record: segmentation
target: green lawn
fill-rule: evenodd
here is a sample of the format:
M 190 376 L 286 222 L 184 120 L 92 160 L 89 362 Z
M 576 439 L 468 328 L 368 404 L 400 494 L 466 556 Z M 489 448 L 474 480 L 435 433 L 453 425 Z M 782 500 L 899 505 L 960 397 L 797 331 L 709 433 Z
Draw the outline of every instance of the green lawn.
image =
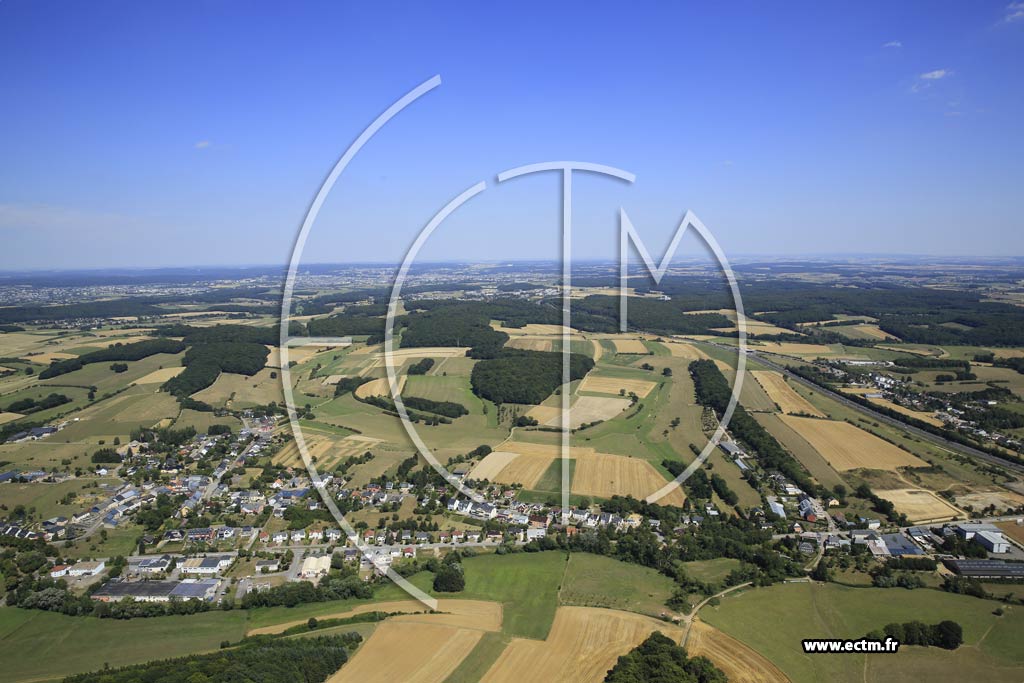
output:
M 722 581 L 732 571 L 739 568 L 741 564 L 739 560 L 728 558 L 716 558 L 716 559 L 685 562 L 683 565 L 688 576 L 697 580 L 708 583 L 717 583 Z
M 63 553 L 66 558 L 115 557 L 119 555 L 127 556 L 136 550 L 137 539 L 144 533 L 142 526 L 129 525 L 113 529 L 105 529 L 108 537 L 103 541 L 100 531 L 86 539 L 73 541 L 74 547 L 66 546 Z
M 656 616 L 669 611 L 665 603 L 672 594 L 675 586 L 672 580 L 653 569 L 603 556 L 586 553 L 571 553 L 559 597 L 560 604 L 599 607 L 631 611 Z
M 724 597 L 718 607 L 704 607 L 699 616 L 712 625 L 741 640 L 774 662 L 796 683 L 817 681 L 924 680 L 930 675 L 939 680 L 1019 681 L 1024 677 L 1024 650 L 1020 646 L 1020 636 L 1024 629 L 1024 609 L 1013 608 L 1002 618 L 991 614 L 1000 603 L 925 589 L 914 590 L 862 588 L 796 583 L 742 591 Z M 953 653 L 936 648 L 905 647 L 896 655 L 807 655 L 802 652 L 801 638 L 857 638 L 888 623 L 919 620 L 929 624 L 946 619 L 955 620 L 963 626 L 965 645 Z

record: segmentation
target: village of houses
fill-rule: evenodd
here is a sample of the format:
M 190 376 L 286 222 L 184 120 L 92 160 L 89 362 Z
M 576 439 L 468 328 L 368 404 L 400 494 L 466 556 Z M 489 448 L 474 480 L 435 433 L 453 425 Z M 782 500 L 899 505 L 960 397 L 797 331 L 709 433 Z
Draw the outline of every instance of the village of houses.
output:
M 711 501 L 681 516 L 682 527 L 662 530 L 660 521 L 636 514 L 621 516 L 593 507 L 563 510 L 556 506 L 517 501 L 515 488 L 488 486 L 480 489 L 486 500 L 477 502 L 455 495 L 454 487 L 441 483 L 382 480 L 351 488 L 343 477 L 323 474 L 323 492 L 348 512 L 382 511 L 374 528 L 362 521 L 344 531 L 335 521 L 303 470 L 281 467 L 277 477 L 261 486 L 242 485 L 229 473 L 265 455 L 277 446 L 273 418 L 247 426 L 238 434 L 199 435 L 173 453 L 155 453 L 143 443 L 131 442 L 121 450 L 130 455 L 117 471 L 125 483 L 104 489 L 104 498 L 68 518 L 57 517 L 30 524 L 3 523 L 0 535 L 43 539 L 55 545 L 86 542 L 101 531 L 133 524 L 138 515 L 169 499 L 177 501 L 158 533 L 140 533 L 140 549 L 125 559 L 116 579 L 106 574 L 113 558 L 98 556 L 49 568 L 51 577 L 65 579 L 73 590 L 88 590 L 93 600 L 160 602 L 195 599 L 212 602 L 233 599 L 291 581 L 318 581 L 334 567 L 348 566 L 366 581 L 418 556 L 438 556 L 458 548 L 488 549 L 505 544 L 528 544 L 555 532 L 573 533 L 602 527 L 621 531 L 645 525 L 661 539 L 721 514 Z M 770 473 L 766 480 L 773 494 L 765 496 L 766 508 L 750 512 L 778 537 L 798 537 L 800 553 L 811 556 L 863 543 L 874 557 L 930 556 L 942 561 L 949 571 L 974 578 L 1024 580 L 1024 550 L 992 523 L 1007 517 L 896 528 L 872 517 L 849 520 L 828 510 L 839 501 L 813 499 L 780 474 Z M 954 534 L 985 549 L 985 559 L 949 556 L 940 551 L 945 537 Z M 0 479 L 46 486 L 50 473 L 4 474 Z M 728 439 L 719 447 L 742 468 L 748 456 Z M 209 474 L 189 474 L 185 464 L 206 463 Z M 140 470 L 159 471 L 160 477 L 138 477 Z M 252 520 L 252 524 L 232 524 L 224 518 Z M 453 474 L 464 478 L 470 468 L 460 467 Z M 196 526 L 197 520 L 212 520 L 209 525 Z M 298 525 L 288 523 L 289 518 L 302 518 Z

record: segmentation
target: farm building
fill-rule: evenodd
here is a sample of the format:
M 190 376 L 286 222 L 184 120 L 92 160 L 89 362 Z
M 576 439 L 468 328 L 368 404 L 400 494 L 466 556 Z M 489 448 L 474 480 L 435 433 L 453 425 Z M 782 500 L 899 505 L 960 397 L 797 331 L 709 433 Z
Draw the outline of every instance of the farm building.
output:
M 999 554 L 1009 552 L 1009 544 L 1001 532 L 980 531 L 974 535 L 974 541 L 990 552 Z
M 1013 563 L 1000 560 L 965 559 L 967 560 L 945 560 L 944 564 L 956 574 L 973 578 L 986 579 L 1024 579 L 1024 563 Z
M 117 602 L 128 597 L 141 602 L 169 602 L 172 591 L 178 586 L 178 581 L 138 581 L 134 582 L 110 581 L 91 595 L 93 599 L 104 602 Z
M 201 558 L 192 558 L 185 561 L 181 567 L 181 572 L 188 574 L 215 575 L 230 566 L 233 560 L 230 556 L 209 556 Z
M 892 534 L 885 534 L 881 537 L 891 556 L 922 555 L 923 551 L 908 538 L 901 534 L 896 533 Z
M 195 599 L 207 601 L 211 601 L 216 595 L 216 591 L 221 582 L 217 579 L 199 579 L 182 581 L 170 591 L 170 597 L 185 600 Z
M 966 540 L 972 540 L 976 534 L 980 532 L 1001 533 L 1000 529 L 993 524 L 978 522 L 965 522 L 956 525 L 954 528 L 957 534 Z

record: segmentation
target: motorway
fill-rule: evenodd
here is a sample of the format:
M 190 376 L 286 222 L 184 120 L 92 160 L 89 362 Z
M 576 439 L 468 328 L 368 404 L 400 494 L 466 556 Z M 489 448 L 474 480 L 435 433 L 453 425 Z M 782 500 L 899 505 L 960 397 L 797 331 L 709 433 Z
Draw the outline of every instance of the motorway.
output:
M 1005 468 L 1019 474 L 1024 474 L 1024 465 L 1011 462 L 975 448 L 945 438 L 870 409 L 837 392 L 810 381 L 794 373 L 784 366 L 768 359 L 762 354 L 751 351 L 747 355 L 759 363 L 809 388 L 826 395 L 833 400 L 874 420 L 893 426 L 947 450 Z M 736 347 L 709 342 L 705 343 L 736 354 Z

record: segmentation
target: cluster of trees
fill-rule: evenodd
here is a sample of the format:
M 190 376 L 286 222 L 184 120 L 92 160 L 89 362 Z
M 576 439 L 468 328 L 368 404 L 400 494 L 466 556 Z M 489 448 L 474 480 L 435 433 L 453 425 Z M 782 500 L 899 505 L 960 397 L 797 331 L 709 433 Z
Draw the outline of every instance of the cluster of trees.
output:
M 628 322 L 630 327 L 657 334 L 723 334 L 714 328 L 733 328 L 733 322 L 720 313 L 687 313 L 691 308 L 685 303 L 674 300 L 664 301 L 658 299 L 631 297 L 628 302 Z M 578 313 L 584 313 L 601 320 L 618 321 L 620 301 L 618 296 L 595 295 L 586 297 L 580 302 L 574 303 L 573 316 L 573 326 L 577 328 L 576 317 Z
M 292 530 L 305 529 L 316 521 L 330 521 L 332 518 L 330 511 L 325 509 L 311 510 L 304 506 L 300 505 L 292 505 L 285 510 L 284 514 L 284 518 L 288 523 L 288 528 Z
M 433 358 L 424 358 L 410 365 L 407 371 L 408 375 L 424 375 L 434 366 L 435 362 Z
M 171 496 L 165 493 L 160 493 L 154 503 L 138 510 L 134 517 L 135 522 L 150 532 L 160 529 L 167 520 L 171 519 L 180 508 L 181 504 L 185 500 L 185 495 Z
M 94 452 L 91 457 L 91 462 L 97 464 L 118 464 L 122 462 L 123 458 L 113 448 L 108 447 L 102 448 Z
M 372 307 L 349 307 L 343 314 L 310 320 L 307 324 L 308 333 L 312 336 L 326 336 L 331 337 L 354 336 L 366 336 L 369 344 L 380 343 L 384 338 L 386 319 L 369 315 L 359 309 L 368 309 Z M 396 332 L 401 328 L 405 321 L 405 316 L 396 316 L 394 328 Z
M 196 436 L 197 432 L 192 425 L 180 428 L 167 427 L 163 428 L 150 428 L 140 427 L 132 430 L 130 437 L 133 441 L 147 442 L 150 446 L 150 450 L 161 451 L 171 451 L 186 443 Z
M 762 530 L 754 523 L 735 516 L 720 518 L 708 518 L 699 526 L 687 526 L 683 532 L 675 537 L 675 541 L 666 547 L 651 529 L 644 527 L 619 532 L 605 528 L 578 533 L 572 536 L 551 535 L 525 546 L 525 550 L 536 550 L 560 548 L 609 556 L 622 561 L 650 567 L 682 584 L 689 580 L 683 568 L 685 562 L 726 557 L 740 560 L 743 564 L 739 572 L 727 578 L 728 586 L 750 580 L 765 585 L 803 574 L 801 564 L 771 547 L 771 531 Z M 631 506 L 616 513 L 639 511 L 639 506 Z
M 728 679 L 723 671 L 719 669 L 705 657 L 689 657 L 685 649 L 660 632 L 655 632 L 627 654 L 620 656 L 612 669 L 608 671 L 604 679 L 605 683 L 649 683 L 655 681 L 671 681 L 675 683 L 726 683 Z
M 317 585 L 304 581 L 286 583 L 263 591 L 254 591 L 246 594 L 243 598 L 241 606 L 246 609 L 260 607 L 280 606 L 293 607 L 300 604 L 359 598 L 363 599 L 373 597 L 373 587 L 356 576 L 331 573 Z
M 740 405 L 736 405 L 729 427 L 735 437 L 743 441 L 757 453 L 763 468 L 778 470 L 802 489 L 810 493 L 818 492 L 818 488 L 797 460 Z M 697 402 L 712 408 L 721 420 L 733 393 L 726 379 L 712 360 L 697 360 L 690 363 L 689 370 L 694 380 Z
M 371 381 L 371 378 L 355 376 L 350 377 L 345 377 L 338 381 L 335 387 L 335 397 L 338 397 L 348 393 L 352 392 L 364 383 Z
M 117 361 L 137 361 L 159 353 L 175 354 L 185 350 L 185 343 L 170 339 L 160 338 L 132 343 L 117 343 L 107 348 L 83 354 L 77 358 L 55 361 L 47 368 L 40 372 L 39 379 L 47 379 L 69 373 L 80 369 L 86 365 L 93 363 Z
M 441 592 L 461 592 L 465 587 L 465 579 L 464 568 L 461 561 L 461 556 L 457 551 L 448 554 L 437 568 L 434 578 L 433 585 L 434 591 Z
M 493 329 L 490 324 L 491 318 L 481 312 L 482 304 L 454 302 L 430 310 L 417 311 L 409 315 L 406 320 L 407 326 L 402 335 L 401 347 L 467 346 L 472 348 L 471 355 L 478 358 L 494 357 L 501 349 L 509 337 L 506 333 Z M 418 302 L 416 306 L 421 306 L 426 302 Z
M 357 398 L 357 400 L 382 409 L 388 414 L 396 417 L 400 415 L 398 411 L 397 406 L 391 398 L 384 396 L 365 396 L 367 397 Z M 451 419 L 447 417 L 420 412 L 409 409 L 408 406 L 406 412 L 410 420 L 417 423 L 422 422 L 433 425 L 444 424 L 451 424 Z
M 865 636 L 869 639 L 883 640 L 887 637 L 894 639 L 902 645 L 934 646 L 950 650 L 956 650 L 963 642 L 963 634 L 961 625 L 955 621 L 945 620 L 935 624 L 929 625 L 919 621 L 887 624 L 881 631 L 873 631 Z
M 15 401 L 8 405 L 4 410 L 8 412 L 28 414 L 56 407 L 71 402 L 70 398 L 62 394 L 52 393 L 42 399 L 36 399 L 29 397 Z
M 470 379 L 473 391 L 479 396 L 497 403 L 539 404 L 562 384 L 562 357 L 560 353 L 506 349 L 495 358 L 479 361 L 473 368 Z M 570 357 L 570 381 L 581 379 L 594 367 L 593 359 L 582 354 L 572 353 Z
M 253 342 L 220 341 L 216 342 L 202 343 L 191 346 L 183 358 L 184 371 L 163 384 L 162 389 L 182 399 L 213 384 L 222 372 L 227 372 L 252 376 L 263 368 L 270 353 L 265 345 Z
M 209 681 L 245 681 L 249 683 L 275 683 L 279 681 L 302 681 L 306 683 L 321 683 L 331 676 L 348 661 L 349 652 L 363 640 L 356 631 L 340 635 L 278 639 L 259 638 L 244 641 L 239 647 L 227 648 L 215 653 L 191 655 L 173 659 L 167 659 L 115 669 L 108 668 L 95 672 L 71 676 L 65 679 L 66 683 L 134 683 L 141 680 L 150 683 L 169 683 Z
M 409 408 L 432 413 L 454 419 L 469 414 L 468 409 L 461 404 L 455 402 L 445 401 L 436 401 L 422 397 L 412 396 L 403 396 L 403 402 Z

